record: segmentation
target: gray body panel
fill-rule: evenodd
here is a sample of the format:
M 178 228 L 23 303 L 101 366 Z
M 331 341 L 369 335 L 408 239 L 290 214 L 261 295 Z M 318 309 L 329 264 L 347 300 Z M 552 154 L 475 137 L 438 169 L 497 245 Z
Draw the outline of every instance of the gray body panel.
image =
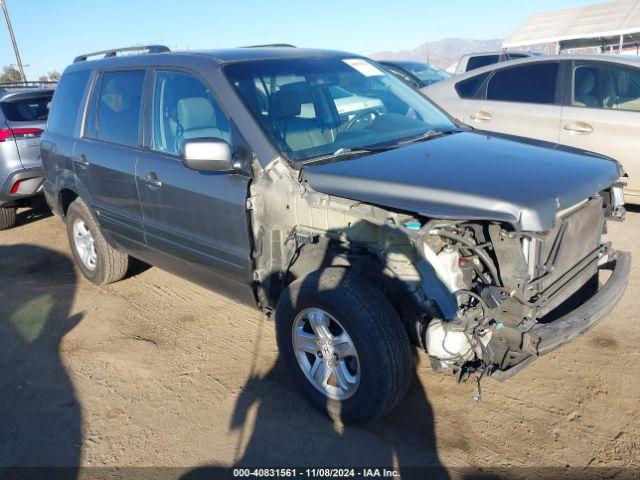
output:
M 471 132 L 463 132 L 437 138 L 381 153 L 326 164 L 305 166 L 303 174 L 313 189 L 325 193 L 438 218 L 495 220 L 510 223 L 518 230 L 543 231 L 552 228 L 558 211 L 574 205 L 608 187 L 621 176 L 620 165 L 613 160 L 564 148 L 560 149 L 543 148 L 534 144 Z

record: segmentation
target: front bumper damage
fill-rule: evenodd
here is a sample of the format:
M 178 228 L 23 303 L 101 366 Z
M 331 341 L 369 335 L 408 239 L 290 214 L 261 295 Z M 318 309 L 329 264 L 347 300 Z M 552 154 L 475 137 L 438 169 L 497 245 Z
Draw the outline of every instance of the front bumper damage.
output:
M 546 324 L 536 324 L 523 335 L 523 341 L 522 350 L 529 354 L 523 361 L 505 371 L 497 370 L 491 373 L 491 377 L 502 382 L 512 377 L 538 358 L 547 354 L 573 340 L 591 329 L 608 315 L 622 296 L 628 283 L 631 266 L 631 256 L 629 252 L 616 252 L 615 257 L 599 267 L 600 270 L 610 270 L 611 274 L 605 284 L 601 286 L 595 294 L 576 309 L 566 315 Z

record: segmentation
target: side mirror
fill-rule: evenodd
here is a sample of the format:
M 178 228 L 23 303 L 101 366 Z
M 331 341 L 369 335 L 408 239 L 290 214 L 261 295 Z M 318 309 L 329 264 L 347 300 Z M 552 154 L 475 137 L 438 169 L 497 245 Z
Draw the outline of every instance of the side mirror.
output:
M 228 142 L 217 138 L 197 138 L 193 139 L 188 139 L 183 142 L 180 152 L 182 158 L 182 162 L 187 168 L 198 171 L 217 172 L 229 172 L 234 170 L 231 148 Z

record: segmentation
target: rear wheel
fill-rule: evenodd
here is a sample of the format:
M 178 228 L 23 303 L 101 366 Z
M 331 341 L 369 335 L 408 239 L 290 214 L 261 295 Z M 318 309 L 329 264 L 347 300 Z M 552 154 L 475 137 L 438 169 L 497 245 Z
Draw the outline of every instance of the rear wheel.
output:
M 4 207 L 0 209 L 0 231 L 8 229 L 14 227 L 16 223 L 16 213 L 17 209 L 14 207 Z
M 102 234 L 98 225 L 86 204 L 80 199 L 76 199 L 68 208 L 66 219 L 68 237 L 76 264 L 86 278 L 92 282 L 100 285 L 114 282 L 122 279 L 125 275 L 128 267 L 129 257 L 108 244 Z
M 311 274 L 292 283 L 283 293 L 277 305 L 276 316 L 277 341 L 282 358 L 302 392 L 315 407 L 334 418 L 338 418 L 347 423 L 367 422 L 381 417 L 394 407 L 407 391 L 413 370 L 409 340 L 400 318 L 382 292 L 361 277 L 345 268 L 329 268 Z

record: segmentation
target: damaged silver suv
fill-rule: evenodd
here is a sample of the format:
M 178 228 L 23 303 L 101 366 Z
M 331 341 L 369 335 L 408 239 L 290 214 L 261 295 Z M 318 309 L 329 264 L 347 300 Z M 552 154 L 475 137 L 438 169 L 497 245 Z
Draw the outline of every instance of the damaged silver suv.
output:
M 120 56 L 118 51 L 101 52 L 97 61 L 84 54 L 65 71 L 54 97 L 47 130 L 42 141 L 46 197 L 54 212 L 65 220 L 71 247 L 80 271 L 97 285 L 123 279 L 131 256 L 156 265 L 257 308 L 275 318 L 277 340 L 283 362 L 312 405 L 347 422 L 369 421 L 387 413 L 405 395 L 413 370 L 411 345 L 426 351 L 434 369 L 463 379 L 489 377 L 507 379 L 531 362 L 589 330 L 612 309 L 624 291 L 630 271 L 630 256 L 601 240 L 607 221 L 624 218 L 620 164 L 612 159 L 559 146 L 475 132 L 452 121 L 444 112 L 373 62 L 351 54 L 284 47 L 195 52 L 169 52 L 165 47 L 151 46 L 145 54 Z

